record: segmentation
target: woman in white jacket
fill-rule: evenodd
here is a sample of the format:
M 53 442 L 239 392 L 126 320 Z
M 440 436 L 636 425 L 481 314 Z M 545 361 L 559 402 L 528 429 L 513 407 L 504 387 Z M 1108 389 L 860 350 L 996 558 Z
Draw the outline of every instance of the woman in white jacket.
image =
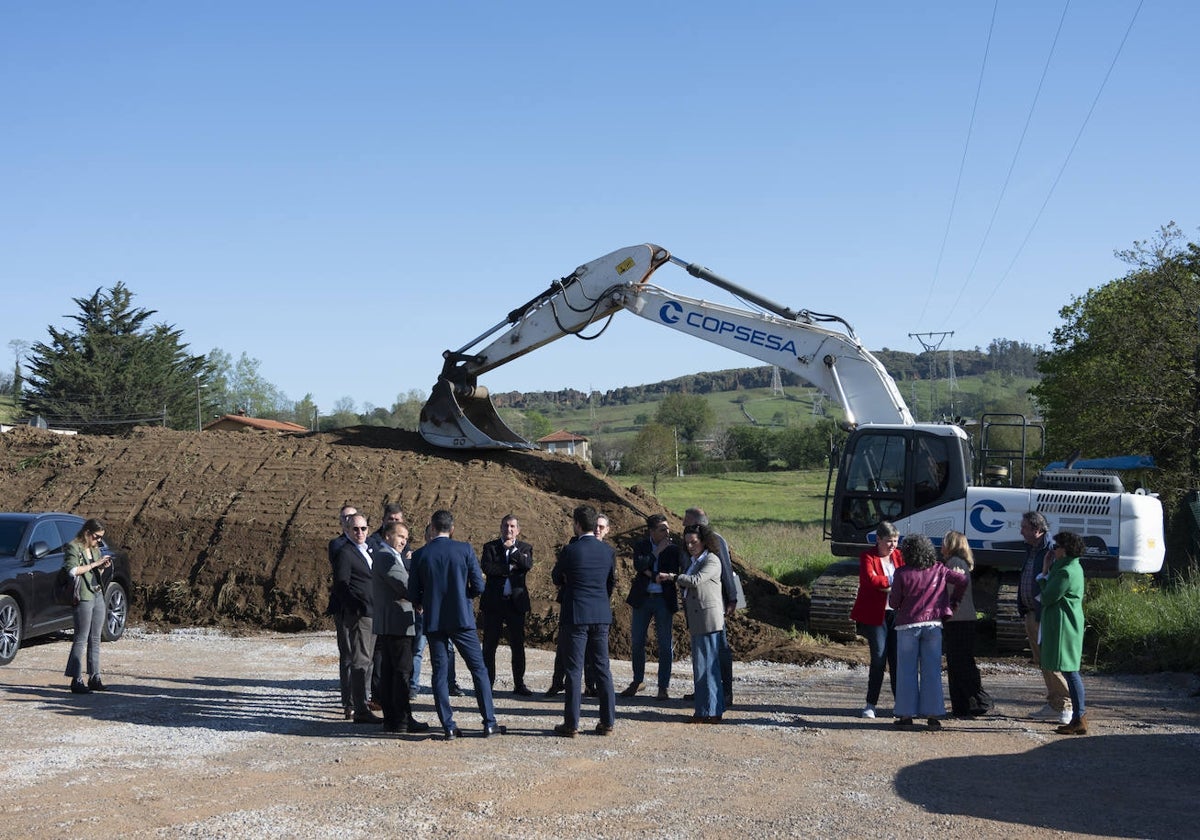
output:
M 720 723 L 724 710 L 724 699 L 720 667 L 720 637 L 724 627 L 724 604 L 721 586 L 721 567 L 715 534 L 707 525 L 692 525 L 684 529 L 682 542 L 691 559 L 686 572 L 681 574 L 659 573 L 659 582 L 673 581 L 681 592 L 690 636 L 694 679 L 694 715 L 687 721 L 693 723 Z

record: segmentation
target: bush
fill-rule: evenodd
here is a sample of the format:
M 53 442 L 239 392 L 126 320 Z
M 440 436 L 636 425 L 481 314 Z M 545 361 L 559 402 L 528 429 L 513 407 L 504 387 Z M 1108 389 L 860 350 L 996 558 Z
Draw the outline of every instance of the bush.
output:
M 1126 576 L 1116 580 L 1088 580 L 1084 608 L 1097 666 L 1106 669 L 1133 672 L 1173 671 L 1200 672 L 1200 576 L 1194 572 L 1188 579 L 1179 578 L 1170 586 L 1158 587 L 1149 576 Z

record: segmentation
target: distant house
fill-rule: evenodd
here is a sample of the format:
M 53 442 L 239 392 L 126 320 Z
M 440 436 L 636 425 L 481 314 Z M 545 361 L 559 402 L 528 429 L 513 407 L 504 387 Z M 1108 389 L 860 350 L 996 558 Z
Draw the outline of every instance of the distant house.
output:
M 548 452 L 555 452 L 574 456 L 586 461 L 590 461 L 589 441 L 587 437 L 561 429 L 537 440 L 536 443 Z
M 202 427 L 204 431 L 216 430 L 224 431 L 258 430 L 293 433 L 310 431 L 305 427 L 291 422 L 250 417 L 240 412 L 236 414 L 225 414 Z

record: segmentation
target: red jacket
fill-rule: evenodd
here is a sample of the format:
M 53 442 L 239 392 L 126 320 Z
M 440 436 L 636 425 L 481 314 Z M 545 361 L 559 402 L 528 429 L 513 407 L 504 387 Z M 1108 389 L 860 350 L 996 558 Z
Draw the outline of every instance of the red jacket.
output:
M 889 592 L 891 584 L 884 571 L 881 558 L 873 548 L 865 551 L 860 555 L 859 586 L 855 602 L 850 614 L 852 620 L 865 625 L 880 626 L 884 624 Z M 896 548 L 891 552 L 891 561 L 897 569 L 904 565 L 900 550 Z

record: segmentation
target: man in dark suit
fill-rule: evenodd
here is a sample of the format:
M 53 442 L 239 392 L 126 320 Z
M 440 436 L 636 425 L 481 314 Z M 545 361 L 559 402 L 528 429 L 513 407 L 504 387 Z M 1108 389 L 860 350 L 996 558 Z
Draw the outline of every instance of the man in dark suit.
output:
M 678 574 L 684 570 L 679 547 L 672 543 L 669 524 L 664 514 L 653 514 L 646 518 L 647 536 L 634 545 L 634 578 L 626 601 L 632 608 L 631 627 L 633 679 L 630 685 L 619 694 L 624 697 L 633 697 L 640 691 L 645 675 L 647 633 L 651 619 L 655 623 L 658 659 L 657 680 L 657 698 L 661 700 L 669 699 L 668 690 L 671 678 L 673 659 L 673 616 L 678 610 L 678 599 L 675 585 L 672 581 L 658 582 L 659 573 Z
M 353 716 L 350 687 L 350 666 L 351 660 L 348 637 L 342 624 L 340 607 L 337 602 L 336 590 L 332 585 L 331 576 L 331 589 L 326 614 L 333 618 L 335 626 L 335 634 L 339 655 L 339 687 L 345 719 L 350 720 Z M 328 558 L 332 573 L 336 565 L 336 559 L 340 549 L 350 540 L 347 531 L 351 517 L 357 513 L 357 509 L 352 505 L 343 505 L 339 512 L 339 535 L 328 543 Z
M 368 687 L 370 683 L 375 640 L 372 627 L 373 611 L 372 554 L 367 545 L 368 527 L 365 515 L 355 514 L 349 519 L 348 540 L 339 550 L 334 563 L 334 592 L 350 652 L 350 697 L 354 723 L 378 723 L 382 720 L 368 708 Z
M 470 671 L 486 737 L 503 733 L 505 729 L 496 723 L 492 694 L 476 628 L 472 599 L 483 591 L 484 581 L 477 557 L 469 543 L 452 540 L 453 517 L 449 510 L 439 510 L 432 515 L 429 532 L 431 539 L 414 553 L 409 582 L 409 595 L 415 609 L 422 614 L 432 665 L 432 679 L 435 707 L 447 741 L 453 740 L 461 734 L 455 724 L 449 698 L 448 653 L 451 643 L 456 647 Z
M 506 628 L 511 657 L 514 691 L 517 695 L 528 696 L 533 692 L 525 685 L 524 678 L 526 667 L 525 644 L 525 621 L 531 607 L 526 585 L 526 576 L 532 566 L 532 545 L 518 539 L 520 532 L 519 522 L 514 514 L 508 514 L 501 521 L 499 538 L 488 542 L 482 547 L 481 564 L 486 582 L 480 605 L 483 619 L 483 655 L 492 689 L 496 679 L 496 653 L 502 632 Z
M 589 505 L 581 505 L 573 511 L 573 526 L 576 538 L 563 549 L 551 574 L 553 582 L 562 587 L 562 604 L 560 616 L 560 632 L 566 634 L 566 674 L 567 686 L 563 723 L 554 727 L 555 734 L 565 737 L 575 737 L 579 727 L 582 673 L 586 662 L 595 668 L 599 693 L 599 722 L 595 729 L 598 734 L 611 735 L 615 719 L 615 697 L 609 665 L 608 634 L 612 622 L 611 595 L 615 585 L 615 554 L 611 547 L 597 539 L 595 534 L 597 511 Z

